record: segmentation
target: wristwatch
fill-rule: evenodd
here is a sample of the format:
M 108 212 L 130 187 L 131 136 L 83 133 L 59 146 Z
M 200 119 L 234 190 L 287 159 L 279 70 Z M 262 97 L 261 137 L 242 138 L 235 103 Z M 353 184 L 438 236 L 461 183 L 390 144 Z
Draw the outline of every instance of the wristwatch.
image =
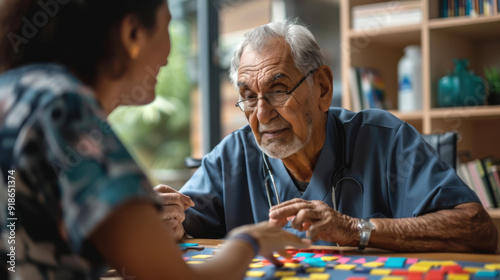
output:
M 358 250 L 363 250 L 368 245 L 371 234 L 371 232 L 375 230 L 375 225 L 368 219 L 361 219 L 358 224 L 358 229 L 360 232 L 360 240 Z

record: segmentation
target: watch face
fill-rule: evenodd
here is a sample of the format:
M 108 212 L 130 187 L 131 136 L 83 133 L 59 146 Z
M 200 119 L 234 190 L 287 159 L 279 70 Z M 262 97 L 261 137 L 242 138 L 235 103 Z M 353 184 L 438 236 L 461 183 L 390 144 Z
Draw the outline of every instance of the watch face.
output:
M 375 228 L 374 224 L 369 221 L 370 220 L 362 219 L 358 225 L 358 229 L 362 231 L 366 231 L 368 230 L 373 231 Z

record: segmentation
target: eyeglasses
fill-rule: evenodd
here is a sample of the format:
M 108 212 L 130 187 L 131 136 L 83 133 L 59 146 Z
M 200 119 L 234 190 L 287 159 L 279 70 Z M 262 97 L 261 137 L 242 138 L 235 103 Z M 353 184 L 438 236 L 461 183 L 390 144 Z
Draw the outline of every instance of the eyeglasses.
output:
M 253 96 L 239 101 L 235 103 L 235 106 L 240 108 L 241 111 L 246 112 L 253 111 L 256 107 L 259 99 L 263 99 L 267 102 L 274 107 L 280 106 L 286 103 L 289 99 L 292 93 L 306 80 L 308 76 L 314 72 L 317 68 L 310 71 L 288 92 L 284 91 L 278 91 L 265 94 L 263 97 L 259 97 Z

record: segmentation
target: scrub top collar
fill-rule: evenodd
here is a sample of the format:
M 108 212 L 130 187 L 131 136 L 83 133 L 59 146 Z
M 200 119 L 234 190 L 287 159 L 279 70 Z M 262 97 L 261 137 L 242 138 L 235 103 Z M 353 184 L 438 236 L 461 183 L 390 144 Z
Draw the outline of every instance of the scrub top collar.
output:
M 298 197 L 307 200 L 318 200 L 323 201 L 332 207 L 331 194 L 331 188 L 330 175 L 334 172 L 338 157 L 335 152 L 337 149 L 337 142 L 340 146 L 339 140 L 336 134 L 337 129 L 335 120 L 332 112 L 328 112 L 328 114 L 325 137 L 325 142 L 321 151 L 310 182 L 309 185 L 303 194 L 297 189 L 283 162 L 280 159 L 268 158 L 274 176 L 279 197 L 281 202 Z M 275 197 L 272 202 L 275 203 Z

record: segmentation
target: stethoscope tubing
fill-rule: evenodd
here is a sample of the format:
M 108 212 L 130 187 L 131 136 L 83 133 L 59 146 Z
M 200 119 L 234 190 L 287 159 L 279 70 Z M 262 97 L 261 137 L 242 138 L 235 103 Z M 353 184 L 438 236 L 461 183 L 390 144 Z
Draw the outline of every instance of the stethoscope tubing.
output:
M 346 174 L 349 168 L 346 162 L 345 134 L 342 123 L 340 121 L 337 116 L 333 115 L 336 123 L 336 127 L 337 135 L 339 135 L 340 143 L 339 147 L 340 160 L 335 171 L 330 178 L 331 187 L 332 195 L 332 202 L 333 208 L 336 212 L 338 208 L 337 209 L 336 197 L 335 192 L 341 181 L 348 180 L 354 180 L 363 192 L 363 190 L 359 181 L 352 177 L 346 177 L 344 176 L 335 182 L 335 178 L 342 173 Z M 264 175 L 267 172 L 264 179 L 267 197 L 270 209 L 272 207 L 271 194 L 270 196 L 268 180 L 269 178 L 271 180 L 276 198 L 277 203 L 279 204 L 280 200 L 272 170 L 266 155 L 262 152 L 263 165 L 265 169 Z

